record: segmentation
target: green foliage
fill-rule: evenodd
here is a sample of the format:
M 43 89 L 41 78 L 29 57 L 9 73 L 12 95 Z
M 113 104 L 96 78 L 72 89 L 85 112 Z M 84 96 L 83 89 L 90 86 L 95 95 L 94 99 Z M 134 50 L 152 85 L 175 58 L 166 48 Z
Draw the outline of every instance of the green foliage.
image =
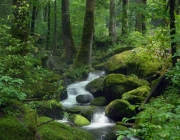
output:
M 135 118 L 136 120 L 136 124 L 134 128 L 130 128 L 130 129 L 124 132 L 119 132 L 119 140 L 123 136 L 138 136 L 145 140 L 155 140 L 159 139 L 166 140 L 168 139 L 175 140 L 179 139 L 180 136 L 179 131 L 180 121 L 179 123 L 180 115 L 180 103 L 179 96 L 180 98 L 179 92 L 178 90 L 172 87 L 171 87 L 166 90 L 165 95 L 151 100 L 152 101 L 148 104 L 144 105 L 143 111 L 138 114 Z
M 179 87 L 180 85 L 179 80 L 180 82 L 180 62 L 177 62 L 176 66 L 174 67 L 166 73 L 167 80 L 168 78 L 172 83 L 174 87 Z
M 65 74 L 66 77 L 73 80 L 81 80 L 85 78 L 85 76 L 86 78 L 88 74 L 90 70 L 91 69 L 87 66 L 83 66 L 78 68 L 73 69 L 75 68 L 70 68 Z
M 33 38 L 28 36 L 26 40 L 22 40 L 19 38 L 17 38 L 11 34 L 12 29 L 8 26 L 9 20 L 5 21 L 5 20 L 1 18 L 0 21 L 0 33 L 2 37 L 0 39 L 0 78 L 0 106 L 5 105 L 6 105 L 11 102 L 15 99 L 19 101 L 23 100 L 27 97 L 32 97 L 32 94 L 36 94 L 37 93 L 36 86 L 40 90 L 45 89 L 46 83 L 49 83 L 54 85 L 58 89 L 57 92 L 59 92 L 63 89 L 62 82 L 62 81 L 57 82 L 59 81 L 58 75 L 56 79 L 57 80 L 49 80 L 56 75 L 52 72 L 41 67 L 41 60 L 35 58 L 34 53 L 35 55 L 34 48 L 34 42 Z M 53 94 L 52 93 L 51 98 L 60 98 L 58 96 Z M 24 53 L 21 51 L 25 50 L 26 52 Z M 16 22 L 12 24 L 18 24 Z M 20 26 L 20 24 L 18 28 L 22 27 Z M 48 92 L 47 90 L 45 93 Z M 16 26 L 18 25 L 13 25 Z M 23 28 L 22 31 L 23 33 Z
M 1 76 L 0 81 L 0 106 L 5 105 L 8 103 L 12 102 L 12 100 L 17 99 L 21 101 L 25 99 L 26 95 L 27 94 L 23 93 L 21 88 L 23 84 L 24 81 L 21 79 L 13 78 L 9 76 L 6 76 L 0 75 Z

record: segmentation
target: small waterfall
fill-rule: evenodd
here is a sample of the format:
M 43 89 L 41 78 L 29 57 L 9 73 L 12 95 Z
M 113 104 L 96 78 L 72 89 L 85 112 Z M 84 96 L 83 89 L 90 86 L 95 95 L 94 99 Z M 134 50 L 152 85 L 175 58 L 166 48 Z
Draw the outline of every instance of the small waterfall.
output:
M 96 139 L 97 140 L 102 140 L 102 136 L 103 136 L 109 132 L 113 130 L 110 129 L 116 124 L 114 122 L 107 117 L 105 115 L 105 111 L 104 113 L 105 108 L 103 107 L 100 108 L 100 107 L 96 109 L 95 108 L 93 115 L 92 114 L 91 124 L 87 126 L 82 127 L 82 129 L 84 129 L 89 132 L 93 134 Z
M 101 127 L 109 125 L 111 126 L 114 125 L 114 122 L 107 117 L 105 115 L 105 110 L 104 112 L 105 108 L 96 108 L 98 109 L 94 110 L 94 113 L 91 120 L 91 124 L 90 127 L 94 126 L 97 127 Z
M 100 71 L 102 72 L 89 73 L 88 77 L 86 81 L 83 81 L 71 84 L 67 87 L 67 90 L 68 98 L 64 100 L 61 102 L 64 107 L 70 107 L 74 105 L 78 105 L 79 104 L 76 100 L 76 97 L 79 95 L 87 95 L 91 98 L 93 99 L 94 98 L 91 93 L 85 90 L 85 86 L 91 81 L 95 79 L 105 75 L 105 72 L 104 71 Z

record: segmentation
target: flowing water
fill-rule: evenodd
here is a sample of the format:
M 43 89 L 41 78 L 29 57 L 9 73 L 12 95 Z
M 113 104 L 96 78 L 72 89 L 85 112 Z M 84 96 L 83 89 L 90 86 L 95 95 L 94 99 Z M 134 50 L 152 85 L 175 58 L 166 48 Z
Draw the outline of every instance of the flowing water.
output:
M 64 100 L 61 102 L 64 107 L 70 107 L 76 105 L 80 104 L 76 101 L 76 97 L 79 95 L 87 95 L 91 96 L 92 100 L 94 98 L 91 93 L 85 90 L 85 86 L 91 81 L 95 79 L 105 75 L 105 72 L 101 71 L 103 72 L 89 73 L 87 80 L 79 82 L 74 83 L 69 85 L 67 88 L 67 90 L 68 98 Z
M 103 140 L 103 136 L 109 132 L 111 131 L 112 126 L 116 125 L 115 124 L 114 122 L 107 117 L 105 115 L 105 111 L 104 113 L 105 107 L 99 107 L 95 109 L 93 115 L 92 114 L 91 124 L 87 126 L 81 128 L 93 134 L 96 139 L 97 140 Z M 102 76 L 105 76 L 105 72 L 100 71 L 102 72 L 90 73 L 89 74 L 87 80 L 79 82 L 74 83 L 69 85 L 67 88 L 67 90 L 68 98 L 62 101 L 61 102 L 64 107 L 69 108 L 73 106 L 80 105 L 76 100 L 76 97 L 79 95 L 87 95 L 91 96 L 92 100 L 94 98 L 91 93 L 85 90 L 85 86 L 91 81 Z M 66 120 L 61 120 L 64 121 L 68 121 Z M 82 103 L 81 105 L 83 105 Z

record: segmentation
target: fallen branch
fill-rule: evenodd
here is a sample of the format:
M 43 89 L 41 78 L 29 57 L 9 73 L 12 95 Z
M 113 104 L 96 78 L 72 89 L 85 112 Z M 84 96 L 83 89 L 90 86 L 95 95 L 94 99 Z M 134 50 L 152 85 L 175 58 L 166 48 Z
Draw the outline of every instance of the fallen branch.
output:
M 53 119 L 51 120 L 50 120 L 46 122 L 40 123 L 42 124 L 37 124 L 37 128 L 38 127 L 42 125 L 47 124 L 55 120 Z
M 160 86 L 161 84 L 165 79 L 165 75 L 163 75 L 156 85 L 151 91 L 147 97 L 144 101 L 142 105 L 140 106 L 138 110 L 141 111 L 142 110 L 142 106 L 147 103 L 148 103 L 150 99 L 155 93 Z

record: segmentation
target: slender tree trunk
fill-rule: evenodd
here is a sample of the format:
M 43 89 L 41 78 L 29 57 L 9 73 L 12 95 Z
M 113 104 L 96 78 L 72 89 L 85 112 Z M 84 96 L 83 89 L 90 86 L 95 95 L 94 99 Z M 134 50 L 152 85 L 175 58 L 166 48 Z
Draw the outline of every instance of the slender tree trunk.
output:
M 145 14 L 142 14 L 142 33 L 145 33 L 146 29 L 146 25 L 145 21 L 146 19 Z M 142 0 L 142 2 L 146 8 L 146 4 L 147 0 Z M 146 10 L 146 9 L 145 8 L 145 10 Z
M 136 13 L 136 18 L 135 27 L 136 31 L 142 32 L 142 13 Z M 142 2 L 142 0 L 138 0 L 136 1 L 138 5 L 139 6 Z
M 47 37 L 46 44 L 46 50 L 50 49 L 49 48 L 50 32 L 50 16 L 51 12 L 50 11 L 51 9 L 50 0 L 47 5 L 48 16 L 47 19 L 47 34 L 46 39 Z
M 109 34 L 110 38 L 111 36 L 112 42 L 112 43 L 116 42 L 116 15 L 115 10 L 116 12 L 115 5 L 115 0 L 110 0 L 110 19 Z
M 71 25 L 69 11 L 69 0 L 62 0 L 62 29 L 63 43 L 64 49 L 65 47 L 66 59 L 68 60 L 72 59 L 76 52 L 75 46 L 72 34 Z
M 56 0 L 54 2 L 54 44 L 53 51 L 53 55 L 56 55 L 57 53 L 57 5 Z
M 36 7 L 37 6 L 33 5 L 32 14 L 32 16 L 31 21 L 32 19 L 31 24 L 30 35 L 33 36 L 34 34 L 35 26 L 36 12 Z
M 94 25 L 94 18 L 95 4 L 95 0 L 87 0 L 86 3 L 86 10 L 85 14 L 83 30 L 82 34 L 81 45 L 78 52 L 74 65 L 75 68 L 90 64 L 91 57 L 92 45 L 93 41 Z
M 174 15 L 175 11 L 175 0 L 169 0 L 169 8 L 170 22 L 170 31 L 171 43 L 171 47 L 172 61 L 172 66 L 176 66 L 175 65 L 177 61 L 177 58 L 175 57 L 173 57 L 176 52 L 176 41 L 175 43 L 174 38 L 176 33 L 175 18 L 175 13 Z
M 144 33 L 146 29 L 145 19 L 145 15 L 142 13 L 137 13 L 136 16 L 136 20 L 135 27 L 137 31 Z M 139 6 L 144 5 L 144 8 L 146 4 L 146 0 L 137 0 L 137 4 L 139 4 Z
M 128 18 L 127 14 L 127 10 L 128 0 L 122 0 L 122 7 L 123 11 L 122 24 L 122 35 L 126 35 L 128 32 L 128 19 L 126 18 Z

